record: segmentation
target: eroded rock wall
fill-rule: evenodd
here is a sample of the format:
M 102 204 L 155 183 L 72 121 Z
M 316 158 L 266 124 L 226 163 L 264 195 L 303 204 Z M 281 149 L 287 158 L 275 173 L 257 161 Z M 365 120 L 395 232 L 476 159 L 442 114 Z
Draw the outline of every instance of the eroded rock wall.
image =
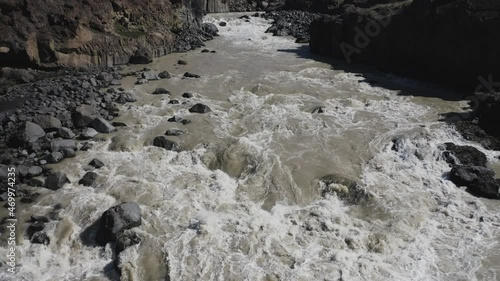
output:
M 204 12 L 203 0 L 63 0 L 44 0 L 30 1 L 0 0 L 0 62 L 0 66 L 51 68 L 69 66 L 87 66 L 91 65 L 104 66 L 127 63 L 131 55 L 140 47 L 150 48 L 156 57 L 173 51 L 176 34 L 188 29 L 200 30 L 202 17 Z

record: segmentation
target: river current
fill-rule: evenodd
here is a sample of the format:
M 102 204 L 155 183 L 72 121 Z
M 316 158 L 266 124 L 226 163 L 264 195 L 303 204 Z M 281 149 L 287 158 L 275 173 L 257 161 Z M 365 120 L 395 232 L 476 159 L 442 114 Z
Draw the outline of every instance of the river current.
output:
M 355 66 L 337 67 L 334 62 L 309 54 L 307 45 L 294 43 L 293 39 L 264 33 L 270 23 L 261 18 L 239 19 L 240 14 L 211 14 L 204 19 L 211 22 L 227 21 L 227 26 L 220 28 L 220 36 L 205 45 L 218 53 L 202 53 L 198 50 L 159 58 L 149 66 L 154 72 L 168 70 L 175 77 L 134 86 L 136 78 L 128 77 L 123 80 L 124 88 L 138 90 L 139 100 L 121 107 L 122 114 L 117 120 L 129 126 L 99 138 L 92 149 L 53 167 L 67 173 L 72 183 L 57 191 L 44 191 L 36 204 L 21 210 L 21 216 L 49 213 L 58 203 L 60 220 L 48 223 L 46 229 L 51 241 L 49 246 L 29 243 L 20 233 L 18 239 L 19 273 L 15 276 L 0 272 L 0 280 L 137 280 L 257 280 L 261 281 L 364 280 L 500 280 L 500 202 L 473 197 L 446 179 L 450 167 L 442 158 L 443 142 L 475 146 L 487 155 L 493 166 L 498 167 L 499 152 L 488 151 L 463 139 L 452 127 L 440 121 L 442 113 L 461 111 L 466 104 L 445 98 L 454 94 L 436 86 Z M 81 234 L 111 206 L 128 201 L 139 202 L 144 222 L 136 230 L 143 238 L 141 243 L 122 252 L 122 277 L 114 273 L 111 246 L 96 247 L 82 241 Z M 169 138 L 181 144 L 181 152 L 168 151 L 151 145 L 153 138 L 172 128 L 184 129 L 187 134 Z M 93 157 L 102 160 L 107 166 L 96 171 L 100 175 L 97 188 L 77 185 Z M 213 111 L 206 114 L 189 113 L 188 109 L 195 103 L 207 104 Z M 166 121 L 174 115 L 192 120 L 186 125 Z M 172 95 L 150 95 L 158 87 L 166 88 Z M 182 74 L 187 71 L 201 75 L 200 79 L 183 79 Z M 140 66 L 127 66 L 125 71 L 141 70 Z M 180 97 L 185 92 L 194 93 L 191 99 Z M 188 65 L 176 65 L 179 59 L 187 60 Z M 179 99 L 180 105 L 168 104 L 171 99 Z

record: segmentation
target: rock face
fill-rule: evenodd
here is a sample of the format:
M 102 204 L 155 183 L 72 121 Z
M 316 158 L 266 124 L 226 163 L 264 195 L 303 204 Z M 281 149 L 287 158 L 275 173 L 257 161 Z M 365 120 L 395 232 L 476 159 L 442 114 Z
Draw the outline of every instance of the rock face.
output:
M 310 29 L 310 48 L 312 52 L 328 55 L 347 61 L 371 64 L 384 70 L 431 80 L 459 87 L 472 88 L 478 85 L 478 76 L 487 77 L 490 73 L 494 77 L 500 77 L 500 52 L 500 38 L 496 35 L 500 20 L 500 2 L 484 0 L 462 0 L 434 1 L 430 0 L 406 1 L 376 1 L 385 3 L 376 7 L 364 8 L 357 8 L 351 5 L 344 6 L 339 15 L 324 17 L 312 23 Z
M 154 57 L 164 55 L 175 50 L 176 38 L 181 31 L 187 30 L 202 40 L 206 39 L 201 32 L 201 20 L 206 4 L 204 0 L 162 1 L 150 0 L 139 1 L 121 0 L 108 1 L 92 0 L 83 1 L 69 0 L 10 1 L 0 2 L 2 14 L 0 21 L 0 29 L 2 33 L 0 40 L 0 66 L 28 66 L 50 68 L 65 66 L 87 66 L 91 65 L 106 66 L 131 62 L 144 63 Z M 134 55 L 136 51 L 145 48 L 151 50 L 145 57 L 142 51 L 140 56 Z
M 140 226 L 142 222 L 141 215 L 141 209 L 137 203 L 122 203 L 109 209 L 102 214 L 99 224 L 99 227 L 97 231 L 96 240 L 99 245 L 104 245 L 109 242 L 116 241 L 117 237 L 124 231 L 131 228 L 135 227 Z

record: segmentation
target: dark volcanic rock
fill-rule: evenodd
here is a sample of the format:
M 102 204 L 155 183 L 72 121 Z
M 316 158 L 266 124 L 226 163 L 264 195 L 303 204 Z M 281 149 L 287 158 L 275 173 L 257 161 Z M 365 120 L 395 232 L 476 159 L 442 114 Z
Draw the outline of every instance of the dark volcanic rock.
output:
M 347 5 L 338 16 L 324 17 L 313 22 L 310 28 L 310 48 L 312 52 L 328 55 L 350 62 L 365 63 L 375 65 L 383 70 L 427 79 L 448 84 L 458 88 L 471 90 L 479 84 L 478 76 L 486 77 L 491 74 L 495 77 L 500 77 L 500 53 L 492 50 L 500 50 L 500 39 L 497 35 L 497 30 L 500 25 L 500 1 L 466 0 L 451 0 L 443 1 L 421 0 L 419 1 L 393 1 L 375 7 L 359 8 Z
M 477 149 L 471 146 L 458 146 L 452 143 L 445 143 L 446 150 L 443 155 L 448 163 L 454 165 L 458 164 L 465 165 L 480 166 L 485 167 L 487 162 L 487 158 L 485 154 L 481 152 Z
M 187 65 L 187 61 L 183 60 L 178 60 L 177 64 L 178 63 L 180 65 Z
M 101 133 L 110 133 L 116 130 L 115 129 L 107 120 L 106 120 L 102 118 L 95 118 L 91 123 L 90 125 L 98 132 Z
M 227 26 L 227 23 L 223 21 L 222 20 L 219 24 L 219 26 L 223 27 Z
M 62 188 L 65 184 L 70 182 L 69 180 L 64 173 L 60 172 L 51 172 L 48 176 L 45 183 L 47 189 L 56 190 Z
M 188 92 L 185 93 L 184 94 L 183 92 L 182 97 L 187 98 L 192 98 L 193 96 L 193 94 Z
M 158 88 L 151 94 L 156 95 L 169 95 L 170 93 L 171 92 L 163 88 Z
M 166 71 L 163 71 L 159 73 L 158 76 L 159 78 L 163 79 L 167 79 L 171 78 L 171 77 L 170 73 Z
M 178 136 L 182 135 L 186 133 L 186 131 L 179 129 L 168 129 L 167 131 L 166 129 L 165 135 L 170 136 Z
M 62 127 L 61 121 L 58 119 L 54 117 L 46 115 L 38 115 L 34 117 L 34 122 L 37 124 L 46 131 L 55 131 Z
M 76 136 L 75 135 L 70 128 L 62 127 L 58 129 L 58 136 L 64 139 L 72 139 Z
M 141 210 L 138 204 L 134 202 L 130 203 L 122 203 L 109 209 L 102 214 L 96 236 L 96 240 L 99 245 L 104 245 L 109 242 L 115 241 L 120 234 L 125 230 L 135 227 L 140 226 L 142 222 L 141 215 Z
M 202 76 L 193 73 L 187 72 L 182 75 L 187 78 L 199 78 Z
M 138 244 L 142 241 L 142 237 L 134 231 L 132 230 L 126 230 L 117 238 L 115 246 L 115 251 L 116 255 L 118 255 L 127 248 L 134 245 Z
M 189 109 L 189 112 L 194 113 L 206 113 L 211 112 L 211 109 L 206 105 L 199 103 Z
M 458 186 L 467 186 L 467 191 L 473 195 L 493 199 L 500 199 L 498 182 L 494 178 L 495 172 L 490 169 L 485 167 L 471 166 L 460 166 L 462 165 L 453 167 L 450 173 L 450 180 Z
M 173 99 L 169 101 L 169 104 L 179 104 L 181 103 L 177 100 Z
M 208 34 L 212 36 L 217 36 L 218 31 L 219 31 L 215 24 L 211 23 L 203 23 L 202 26 L 202 30 Z
M 45 228 L 45 226 L 44 222 L 39 221 L 35 221 L 26 229 L 26 233 L 27 237 L 31 240 L 34 234 L 41 231 Z
M 73 120 L 74 126 L 78 128 L 89 126 L 92 121 L 96 118 L 100 116 L 97 110 L 93 107 L 89 105 L 84 104 L 76 108 L 72 116 Z
M 45 232 L 41 231 L 34 233 L 30 240 L 31 243 L 36 244 L 40 244 L 49 245 L 50 243 L 50 239 Z
M 157 136 L 159 137 L 155 137 L 153 141 L 153 145 L 159 147 L 163 148 L 167 150 L 177 151 L 180 149 L 179 145 L 175 142 L 168 139 L 164 136 Z
M 94 128 L 90 128 L 90 127 L 88 128 L 84 128 L 81 133 L 80 136 L 80 138 L 86 140 L 91 139 L 97 135 L 98 133 Z
M 97 169 L 99 169 L 105 166 L 105 164 L 101 161 L 98 159 L 94 159 L 88 164 L 91 166 Z
M 141 47 L 143 48 L 139 48 L 130 58 L 130 63 L 135 64 L 147 64 L 153 62 L 153 54 L 151 50 L 147 48 Z
M 185 119 L 176 115 L 172 117 L 167 120 L 169 122 L 173 122 L 180 123 L 184 125 L 186 125 L 190 123 L 191 123 L 191 121 L 187 119 Z
M 98 176 L 96 173 L 92 172 L 87 172 L 82 178 L 81 180 L 80 178 L 79 184 L 86 186 L 92 186 L 97 178 Z
M 25 122 L 25 123 L 18 132 L 17 139 L 17 146 L 23 146 L 24 144 L 31 143 L 35 142 L 42 137 L 45 136 L 45 131 L 38 125 L 34 123 L 30 122 Z

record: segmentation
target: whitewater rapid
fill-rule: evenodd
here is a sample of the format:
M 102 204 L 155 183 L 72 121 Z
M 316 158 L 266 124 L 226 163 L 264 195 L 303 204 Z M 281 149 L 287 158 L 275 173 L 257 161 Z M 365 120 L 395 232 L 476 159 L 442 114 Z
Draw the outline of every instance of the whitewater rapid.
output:
M 308 54 L 307 45 L 293 43 L 293 39 L 263 33 L 270 24 L 262 18 L 238 19 L 241 14 L 212 14 L 204 19 L 211 22 L 227 21 L 227 27 L 220 27 L 219 37 L 207 43 L 207 48 L 218 53 L 202 53 L 198 50 L 159 58 L 148 67 L 157 72 L 166 70 L 174 74 L 173 78 L 136 86 L 134 77 L 124 78 L 123 87 L 138 89 L 139 102 L 124 105 L 118 119 L 129 126 L 96 142 L 92 149 L 53 167 L 67 173 L 72 183 L 57 191 L 44 192 L 37 203 L 21 212 L 25 215 L 50 213 L 60 203 L 59 220 L 48 222 L 46 229 L 51 242 L 48 246 L 31 243 L 19 233 L 20 272 L 15 277 L 1 271 L 0 280 L 135 280 L 139 281 L 160 280 L 419 280 L 498 280 L 500 271 L 500 202 L 473 197 L 446 179 L 450 166 L 442 159 L 443 143 L 450 142 L 475 146 L 497 164 L 500 153 L 486 150 L 461 138 L 454 129 L 439 120 L 442 113 L 462 110 L 463 103 L 430 97 L 428 93 L 445 91 L 434 86 L 363 68 L 348 72 L 334 62 Z M 126 249 L 121 255 L 123 268 L 121 278 L 114 272 L 111 245 L 102 248 L 85 241 L 83 233 L 111 206 L 128 201 L 138 202 L 142 210 L 143 224 L 134 230 L 144 238 L 141 243 Z M 181 128 L 189 133 L 171 139 L 181 144 L 182 152 L 167 151 L 151 145 L 153 138 L 172 128 Z M 98 171 L 98 187 L 86 187 L 76 184 L 93 158 L 101 159 L 107 165 Z M 195 103 L 208 104 L 213 112 L 201 116 L 187 110 Z M 158 86 L 172 91 L 172 97 L 151 95 Z M 166 121 L 175 114 L 193 122 L 186 125 Z M 327 175 L 345 183 L 327 186 L 320 179 Z M 181 79 L 185 71 L 201 74 L 201 79 Z M 360 194 L 355 200 L 341 195 L 346 190 Z M 194 93 L 191 99 L 181 98 L 183 92 Z M 175 63 L 181 58 L 189 62 L 185 67 Z M 171 99 L 179 99 L 180 105 L 168 104 Z M 323 108 L 324 113 L 311 113 L 319 107 Z M 124 71 L 141 69 L 132 65 Z M 398 149 L 392 149 L 397 138 Z M 2 258 L 6 249 L 0 248 Z

